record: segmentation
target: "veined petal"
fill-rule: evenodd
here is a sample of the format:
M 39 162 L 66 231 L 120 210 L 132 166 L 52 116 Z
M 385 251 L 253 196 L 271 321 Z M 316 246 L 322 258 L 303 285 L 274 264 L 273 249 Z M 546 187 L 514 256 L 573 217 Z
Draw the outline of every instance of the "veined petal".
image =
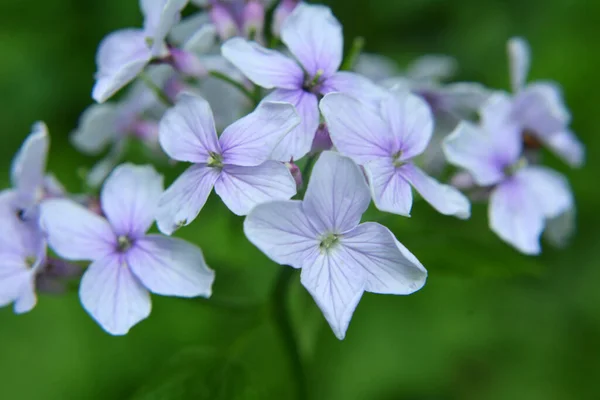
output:
M 210 297 L 215 276 L 214 271 L 207 266 L 200 248 L 184 240 L 178 238 L 166 237 L 159 235 L 148 235 L 142 239 L 138 239 L 126 255 L 127 262 L 132 271 L 145 287 L 153 293 L 168 296 L 191 297 L 199 296 Z
M 112 141 L 116 140 L 118 132 L 117 127 L 118 112 L 117 105 L 106 103 L 104 104 L 94 104 L 90 106 L 84 111 L 79 120 L 78 127 L 71 135 L 71 141 L 78 150 L 87 154 L 94 155 L 98 154 L 108 146 Z
M 139 166 L 127 163 L 117 167 L 106 180 L 101 192 L 101 206 L 116 235 L 124 235 L 134 238 L 140 237 L 148 230 L 154 221 L 160 198 L 163 191 L 163 178 L 151 165 Z
M 81 302 L 86 311 L 97 321 L 104 330 L 113 335 L 124 335 L 136 324 L 149 316 L 151 309 L 151 303 L 149 293 L 131 272 L 122 256 L 112 255 L 94 261 L 88 268 L 82 278 L 79 290 L 79 294 Z
M 430 140 L 433 133 L 433 117 L 430 108 L 424 100 L 406 91 L 393 92 L 381 102 L 382 117 L 387 124 L 394 138 L 394 147 L 391 149 L 394 154 L 400 152 L 399 160 L 408 160 L 422 153 L 426 148 Z
M 18 215 L 22 211 L 21 207 L 21 199 L 15 190 L 5 190 L 0 193 L 0 227 L 0 253 L 5 255 L 10 254 L 20 257 L 23 261 L 26 257 L 37 257 L 45 252 L 46 245 L 43 235 L 38 226 L 38 218 L 36 213 L 35 218 L 23 220 Z M 0 264 L 2 259 L 0 256 Z
M 229 209 L 237 215 L 246 215 L 258 204 L 276 200 L 287 200 L 296 194 L 296 183 L 287 167 L 282 163 L 275 161 L 268 161 L 260 165 L 249 167 L 225 165 L 218 180 L 215 184 L 215 190 Z
M 412 195 L 412 189 L 408 181 L 402 176 L 398 172 L 396 168 L 393 164 L 391 158 L 381 158 L 367 163 L 363 166 L 367 177 L 374 202 L 376 206 L 379 210 L 405 216 L 410 216 L 413 198 Z
M 116 247 L 116 237 L 109 224 L 105 219 L 79 205 L 73 201 L 65 199 L 48 199 L 41 204 L 40 224 L 47 235 L 49 244 L 57 254 L 68 260 L 95 260 L 113 252 Z
M 540 236 L 544 227 L 544 214 L 532 193 L 519 180 L 511 179 L 497 186 L 491 194 L 489 208 L 489 221 L 491 229 L 502 239 L 524 253 L 533 255 L 541 253 L 540 242 Z
M 300 119 L 293 105 L 288 103 L 278 102 L 261 102 L 255 111 L 226 128 L 219 139 L 222 149 L 223 163 L 241 166 L 257 166 L 268 160 L 274 149 L 289 132 L 300 124 Z
M 256 84 L 267 89 L 277 88 L 290 89 L 301 89 L 304 78 L 304 73 L 298 64 L 291 59 L 276 51 L 267 49 L 253 42 L 238 37 L 229 40 L 222 45 L 221 49 L 223 56 L 239 69 L 246 77 Z
M 425 283 L 427 273 L 424 267 L 411 252 L 398 242 L 391 231 L 378 223 L 369 222 L 361 224 L 353 230 L 345 234 L 341 240 L 341 244 L 344 248 L 344 252 L 348 260 L 347 263 L 358 264 L 364 269 L 367 275 L 366 291 L 375 293 L 404 295 L 413 293 L 421 288 Z
M 515 175 L 515 179 L 519 180 L 524 188 L 525 186 L 532 196 L 538 204 L 540 209 L 546 218 L 555 218 L 571 209 L 574 205 L 572 192 L 567 180 L 563 175 L 549 168 L 538 166 L 531 166 L 521 170 Z
M 20 200 L 29 203 L 28 205 L 32 205 L 38 201 L 37 197 L 39 192 L 43 187 L 49 143 L 48 131 L 46 125 L 42 122 L 38 122 L 32 126 L 32 132 L 27 138 L 13 160 L 11 174 L 13 184 L 19 192 Z
M 320 103 L 320 109 L 327 123 L 332 141 L 337 149 L 343 154 L 353 159 L 360 164 L 382 157 L 390 157 L 393 153 L 394 139 L 391 131 L 379 114 L 356 99 L 348 95 L 340 93 L 332 93 L 325 96 Z
M 198 163 L 206 163 L 212 153 L 220 154 L 221 150 L 218 139 L 210 106 L 206 100 L 199 96 L 185 93 L 178 97 L 176 106 L 167 111 L 161 120 L 159 130 L 159 139 L 162 149 L 174 160 Z
M 275 201 L 261 204 L 252 209 L 244 221 L 244 231 L 248 240 L 275 262 L 279 264 L 286 265 L 296 268 L 301 268 L 306 265 L 314 251 L 318 249 L 319 243 L 318 237 L 321 233 L 314 228 L 303 210 L 301 201 L 289 200 L 291 201 Z
M 512 89 L 515 93 L 522 89 L 526 81 L 530 66 L 530 49 L 528 43 L 523 38 L 515 37 L 509 40 L 507 44 L 507 50 L 509 59 L 511 83 Z
M 210 25 L 214 31 L 215 28 L 211 21 L 209 14 L 204 12 L 200 11 L 183 18 L 179 23 L 172 28 L 169 34 L 170 42 L 180 47 L 193 37 L 198 31 Z
M 342 26 L 333 15 L 329 7 L 318 5 L 311 5 L 301 2 L 283 23 L 281 34 L 282 40 L 291 52 L 300 62 L 311 77 L 322 71 L 323 77 L 328 77 L 334 74 L 341 65 L 343 53 L 343 43 Z
M 350 159 L 327 150 L 321 154 L 314 167 L 303 202 L 303 207 L 316 229 L 322 232 L 340 234 L 356 227 L 360 221 L 362 215 L 368 208 L 370 201 L 370 195 L 365 177 L 359 167 Z
M 130 29 L 125 29 L 114 32 L 105 37 L 101 43 L 97 53 L 96 60 L 97 66 L 96 81 L 92 95 L 97 102 L 102 103 L 135 78 L 152 58 L 152 54 L 146 42 L 146 36 L 142 30 Z
M 311 258 L 306 261 L 312 261 L 301 269 L 301 282 L 313 297 L 336 336 L 340 340 L 344 339 L 349 324 L 353 313 L 364 291 L 367 279 L 365 271 L 356 263 L 349 259 L 341 247 L 321 254 L 317 249 Z
M 172 234 L 175 230 L 190 223 L 195 219 L 206 202 L 209 195 L 220 174 L 219 170 L 208 166 L 205 164 L 198 164 L 190 167 L 164 192 L 160 199 L 159 206 L 156 218 L 160 231 L 168 235 Z
M 181 17 L 180 13 L 189 0 L 141 0 L 141 5 L 145 15 L 145 21 L 144 26 L 146 34 L 153 39 L 152 52 L 154 56 L 159 57 L 165 56 L 169 53 L 164 43 L 165 38 L 173 26 L 178 23 Z
M 462 219 L 468 219 L 470 216 L 470 201 L 459 191 L 451 186 L 440 183 L 426 174 L 414 165 L 409 163 L 399 168 L 399 172 L 421 195 L 425 200 L 439 212 L 445 215 L 452 215 Z
M 375 107 L 378 104 L 382 97 L 387 94 L 385 90 L 365 77 L 353 72 L 344 71 L 340 71 L 327 78 L 322 84 L 321 93 L 326 94 L 333 92 L 340 92 L 362 100 L 360 101 L 372 103 Z

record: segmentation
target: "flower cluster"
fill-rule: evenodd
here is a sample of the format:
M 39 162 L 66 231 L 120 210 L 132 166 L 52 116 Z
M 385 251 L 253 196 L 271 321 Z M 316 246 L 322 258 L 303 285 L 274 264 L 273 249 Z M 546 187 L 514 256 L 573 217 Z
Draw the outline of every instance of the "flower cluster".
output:
M 529 49 L 524 39 L 511 39 L 508 44 L 513 94 L 491 89 L 476 83 L 445 83 L 456 70 L 456 61 L 444 56 L 424 56 L 401 72 L 390 59 L 362 53 L 359 40 L 344 58 L 342 26 L 328 7 L 289 0 L 274 2 L 254 0 L 139 0 L 145 24 L 139 29 L 124 29 L 110 34 L 101 42 L 97 55 L 98 70 L 92 96 L 97 102 L 83 113 L 71 141 L 83 153 L 106 156 L 84 177 L 89 193 L 71 194 L 44 170 L 50 142 L 45 124 L 37 123 L 15 158 L 12 169 L 13 188 L 0 192 L 0 305 L 13 304 L 17 314 L 33 309 L 37 291 L 62 291 L 66 280 L 81 277 L 78 294 L 86 311 L 110 334 L 123 335 L 151 313 L 150 293 L 168 296 L 209 297 L 215 276 L 196 245 L 170 235 L 197 218 L 213 189 L 233 215 L 245 216 L 244 231 L 248 240 L 276 263 L 301 270 L 300 279 L 338 338 L 343 339 L 362 292 L 408 295 L 422 288 L 428 275 L 424 266 L 383 224 L 360 221 L 371 202 L 379 211 L 410 217 L 414 191 L 440 214 L 469 219 L 472 200 L 489 201 L 489 224 L 494 233 L 524 254 L 538 254 L 545 225 L 574 211 L 574 201 L 566 177 L 542 165 L 540 149 L 544 146 L 574 168 L 584 164 L 584 147 L 569 129 L 570 117 L 557 84 L 544 82 L 525 83 L 530 63 Z M 150 159 L 192 164 L 165 191 L 162 176 L 150 165 L 124 164 L 130 140 L 142 142 Z M 458 167 L 449 183 L 440 182 L 441 170 L 450 165 Z M 200 9 L 182 20 L 181 13 L 187 6 Z M 155 222 L 160 233 L 147 233 Z M 106 102 L 122 90 L 118 101 Z

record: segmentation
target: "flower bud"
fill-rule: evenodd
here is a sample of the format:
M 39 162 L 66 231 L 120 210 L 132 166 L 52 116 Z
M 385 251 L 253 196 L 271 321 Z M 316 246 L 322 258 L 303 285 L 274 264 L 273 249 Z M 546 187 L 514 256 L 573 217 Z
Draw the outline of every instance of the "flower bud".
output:
M 216 1 L 212 1 L 210 6 L 209 13 L 211 19 L 216 28 L 218 34 L 221 40 L 226 40 L 235 36 L 238 34 L 238 27 L 234 17 L 224 5 Z
M 265 8 L 260 0 L 249 0 L 246 4 L 243 10 L 243 31 L 246 37 L 247 37 L 251 40 L 256 40 L 261 37 L 264 29 L 265 12 Z
M 281 29 L 285 20 L 293 11 L 298 4 L 300 0 L 282 0 L 276 8 L 274 12 L 272 28 L 272 32 L 275 37 L 279 37 L 281 33 Z
M 289 162 L 285 163 L 289 170 L 296 183 L 297 190 L 301 189 L 303 185 L 303 179 L 301 171 L 299 167 L 292 160 Z
M 320 124 L 317 130 L 312 144 L 311 153 L 318 153 L 324 151 L 330 150 L 333 146 L 329 133 L 327 126 L 324 124 Z
M 170 53 L 171 55 L 170 62 L 174 69 L 185 75 L 195 78 L 202 78 L 207 76 L 208 72 L 198 57 L 194 54 L 185 50 L 177 48 L 171 48 Z

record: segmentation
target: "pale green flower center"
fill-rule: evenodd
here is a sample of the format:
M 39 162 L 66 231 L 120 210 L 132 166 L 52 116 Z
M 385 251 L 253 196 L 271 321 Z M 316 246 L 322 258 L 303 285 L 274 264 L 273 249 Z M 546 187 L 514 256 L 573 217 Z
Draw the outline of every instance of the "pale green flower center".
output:
M 526 158 L 522 157 L 515 163 L 506 167 L 505 166 L 504 172 L 507 176 L 511 176 L 515 174 L 520 170 L 524 168 L 528 165 L 528 160 L 527 162 Z
M 321 238 L 321 243 L 320 241 L 319 248 L 320 248 L 322 252 L 327 252 L 338 244 L 340 236 L 341 235 L 330 233 Z
M 223 166 L 222 156 L 219 154 L 215 152 L 209 152 L 209 157 L 207 161 L 207 163 L 209 167 L 218 168 L 222 168 Z
M 132 243 L 130 239 L 126 236 L 122 235 L 117 238 L 117 250 L 120 252 L 124 252 L 130 249 L 132 245 Z

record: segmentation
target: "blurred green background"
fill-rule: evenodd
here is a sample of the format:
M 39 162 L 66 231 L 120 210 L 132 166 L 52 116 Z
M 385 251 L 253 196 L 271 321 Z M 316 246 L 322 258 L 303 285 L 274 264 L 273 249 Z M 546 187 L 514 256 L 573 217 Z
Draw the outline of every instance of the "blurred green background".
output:
M 600 1 L 576 0 L 443 1 L 437 0 L 326 0 L 344 25 L 347 40 L 359 34 L 367 39 L 367 51 L 383 53 L 405 63 L 424 53 L 445 53 L 456 57 L 461 68 L 459 78 L 501 88 L 509 87 L 504 43 L 511 35 L 525 35 L 534 51 L 531 79 L 550 78 L 560 82 L 573 115 L 573 127 L 589 149 L 585 169 L 570 171 L 549 155 L 545 160 L 569 176 L 577 199 L 579 231 L 567 249 L 559 250 L 546 245 L 541 257 L 523 257 L 488 231 L 485 206 L 475 207 L 473 219 L 465 222 L 438 215 L 428 206 L 417 202 L 411 220 L 387 215 L 384 221 L 429 270 L 429 281 L 423 290 L 409 297 L 365 295 L 354 316 L 346 340 L 339 342 L 334 336 L 296 276 L 290 294 L 312 399 L 379 400 L 525 399 L 529 400 L 600 399 L 600 258 L 598 164 L 600 150 L 598 112 L 600 97 L 597 83 L 600 55 L 594 42 L 599 34 Z M 241 219 L 232 217 L 213 194 L 198 220 L 179 234 L 201 245 L 209 263 L 218 273 L 213 295 L 217 301 L 244 305 L 233 309 L 203 301 L 153 297 L 153 314 L 124 337 L 110 337 L 82 310 L 75 291 L 63 296 L 42 295 L 34 312 L 16 317 L 10 307 L 0 310 L 0 399 L 292 399 L 294 381 L 281 340 L 266 307 L 279 266 L 271 263 L 242 237 Z M 103 36 L 113 30 L 142 23 L 136 0 L 77 1 L 2 0 L 0 7 L 0 158 L 3 186 L 7 186 L 10 161 L 35 120 L 47 121 L 52 137 L 50 168 L 73 192 L 81 188 L 76 169 L 94 162 L 77 154 L 68 142 L 68 133 L 75 127 L 79 113 L 91 102 L 95 48 Z M 167 171 L 169 183 L 176 171 Z

